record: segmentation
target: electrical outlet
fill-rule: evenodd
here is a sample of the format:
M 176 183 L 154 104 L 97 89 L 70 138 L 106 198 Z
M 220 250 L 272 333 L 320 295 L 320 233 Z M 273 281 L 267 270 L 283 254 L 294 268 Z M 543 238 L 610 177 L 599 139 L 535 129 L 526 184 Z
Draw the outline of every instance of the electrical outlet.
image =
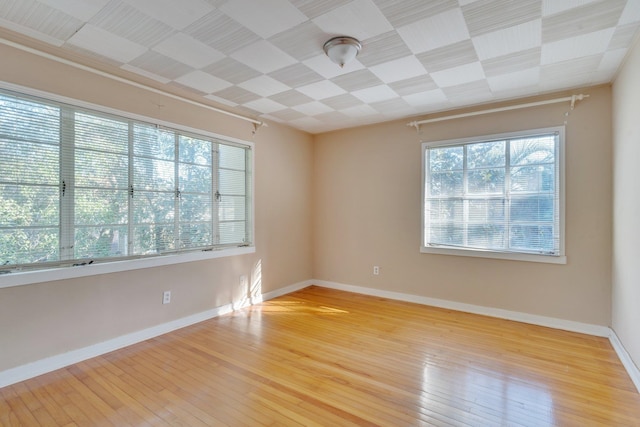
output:
M 171 291 L 164 291 L 163 295 L 163 299 L 162 303 L 165 304 L 169 304 L 171 301 Z
M 373 274 L 375 275 L 379 275 L 380 271 L 379 266 L 374 266 L 373 269 Z

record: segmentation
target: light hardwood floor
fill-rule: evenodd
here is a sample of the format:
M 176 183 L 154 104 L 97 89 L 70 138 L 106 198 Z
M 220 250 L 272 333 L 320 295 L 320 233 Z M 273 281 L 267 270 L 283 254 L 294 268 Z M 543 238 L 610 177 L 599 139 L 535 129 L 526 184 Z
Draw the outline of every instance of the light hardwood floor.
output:
M 640 425 L 640 397 L 607 339 L 556 330 L 492 318 L 315 287 L 311 287 L 264 303 L 170 333 L 0 390 L 0 426 L 127 426 L 131 425 L 214 426 L 331 426 L 354 425 L 402 426 L 437 425 L 508 426 L 625 426 Z

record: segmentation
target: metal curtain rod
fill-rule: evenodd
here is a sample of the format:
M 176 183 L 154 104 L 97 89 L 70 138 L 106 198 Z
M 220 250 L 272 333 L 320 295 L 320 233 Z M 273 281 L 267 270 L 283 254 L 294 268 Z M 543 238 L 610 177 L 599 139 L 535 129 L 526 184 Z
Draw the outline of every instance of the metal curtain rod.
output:
M 227 111 L 187 98 L 157 89 L 153 87 L 124 78 L 87 66 L 78 63 L 73 61 L 58 57 L 53 55 L 0 37 L 0 43 L 23 51 L 29 53 L 92 73 L 104 77 L 139 88 L 174 99 L 207 109 L 239 119 L 253 123 L 256 129 L 262 126 L 267 126 L 267 123 Z
M 509 106 L 477 111 L 467 113 L 463 113 L 455 115 L 446 116 L 407 123 L 407 126 L 415 127 L 418 131 L 420 125 L 430 123 L 454 119 L 480 115 L 498 112 L 513 110 L 551 104 L 571 101 L 571 110 L 574 109 L 576 101 L 581 101 L 590 96 L 587 94 L 579 94 L 566 97 L 553 99 L 528 103 L 513 105 Z

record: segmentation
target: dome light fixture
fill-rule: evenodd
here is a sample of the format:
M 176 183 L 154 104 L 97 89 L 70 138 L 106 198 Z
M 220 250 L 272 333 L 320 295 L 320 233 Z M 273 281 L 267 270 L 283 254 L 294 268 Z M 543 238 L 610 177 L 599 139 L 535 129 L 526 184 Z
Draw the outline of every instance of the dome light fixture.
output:
M 357 39 L 346 36 L 338 36 L 340 37 L 335 37 L 329 40 L 325 43 L 323 48 L 327 56 L 335 63 L 342 67 L 348 62 L 356 57 L 362 48 L 361 44 Z

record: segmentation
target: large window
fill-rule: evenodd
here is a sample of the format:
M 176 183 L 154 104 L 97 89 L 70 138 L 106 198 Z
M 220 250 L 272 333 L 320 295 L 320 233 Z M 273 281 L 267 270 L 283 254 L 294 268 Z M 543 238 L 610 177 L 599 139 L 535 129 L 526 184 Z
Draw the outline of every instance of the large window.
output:
M 251 145 L 176 129 L 5 91 L 1 91 L 0 99 L 0 270 L 5 272 L 19 269 L 52 267 L 172 253 L 252 245 L 251 190 Z
M 471 139 L 423 143 L 423 252 L 504 258 L 548 262 L 565 262 L 563 243 L 563 160 L 564 128 L 553 128 Z

